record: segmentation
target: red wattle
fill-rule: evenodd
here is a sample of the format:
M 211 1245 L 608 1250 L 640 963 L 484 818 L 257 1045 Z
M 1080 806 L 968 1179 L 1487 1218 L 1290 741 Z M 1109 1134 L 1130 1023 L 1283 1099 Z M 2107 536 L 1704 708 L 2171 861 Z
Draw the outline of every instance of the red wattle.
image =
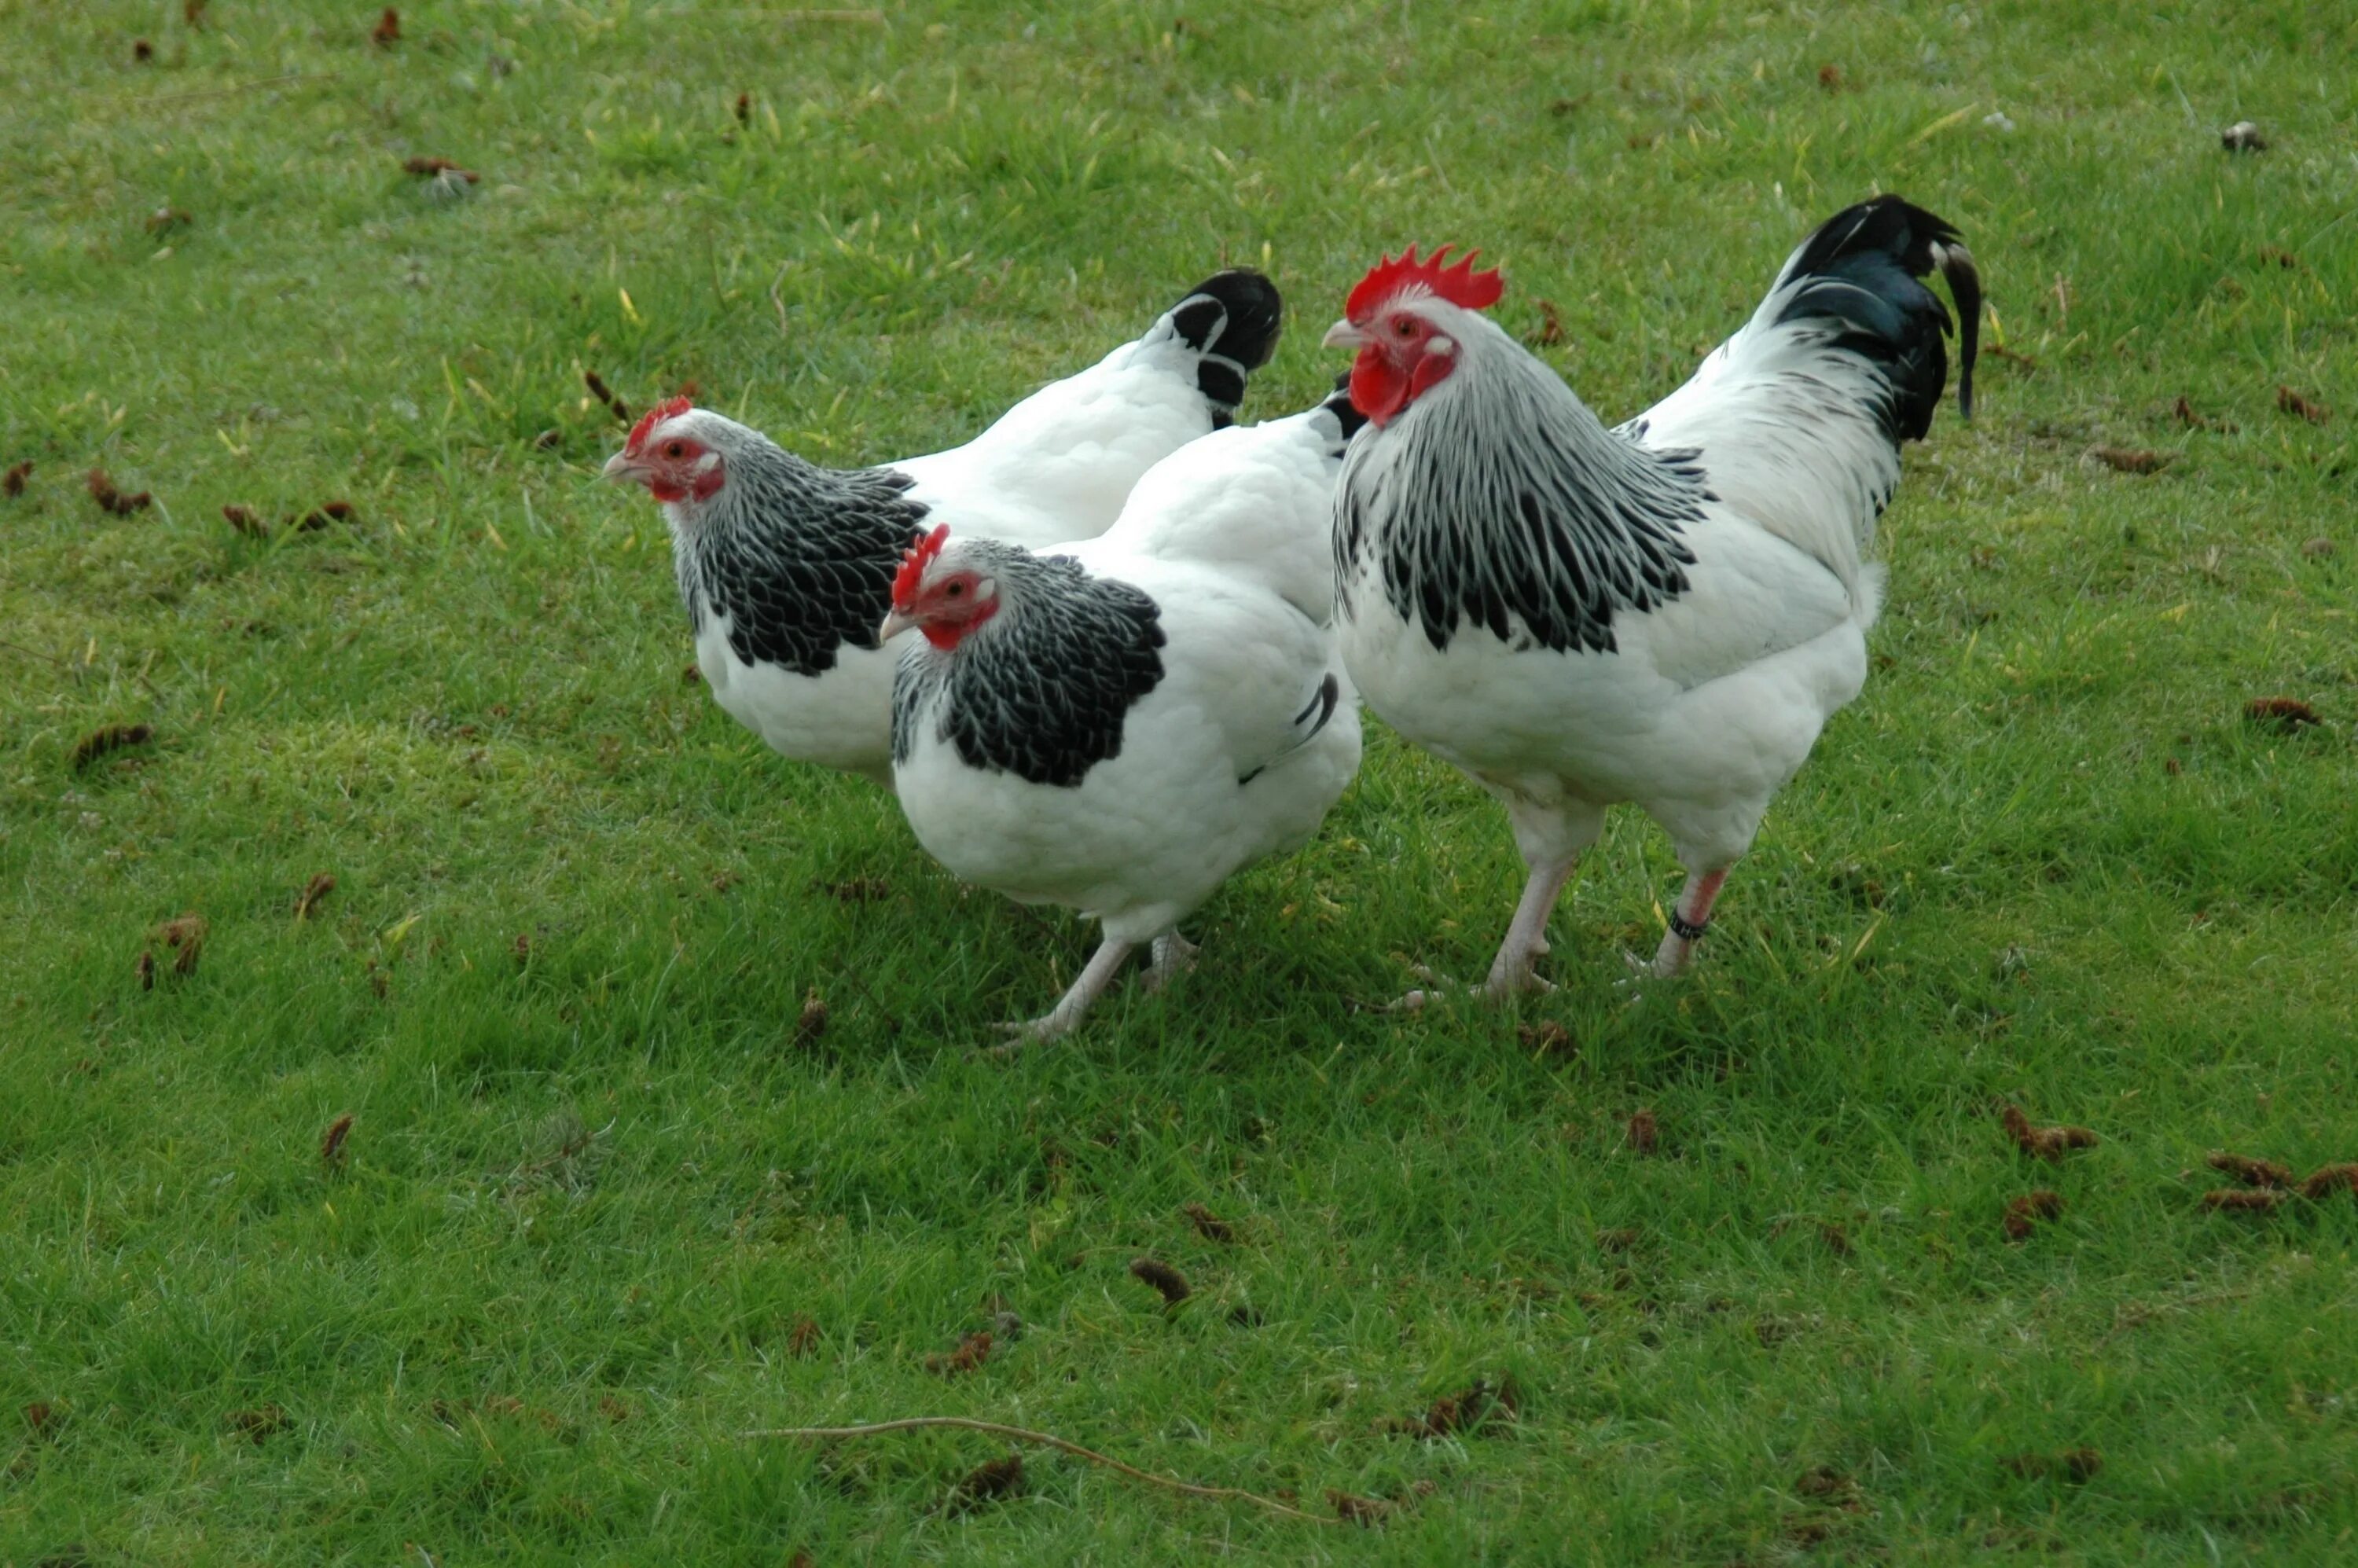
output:
M 1411 396 L 1410 378 L 1390 362 L 1375 344 L 1361 348 L 1351 372 L 1349 389 L 1352 405 L 1378 427 L 1382 427 L 1406 406 Z

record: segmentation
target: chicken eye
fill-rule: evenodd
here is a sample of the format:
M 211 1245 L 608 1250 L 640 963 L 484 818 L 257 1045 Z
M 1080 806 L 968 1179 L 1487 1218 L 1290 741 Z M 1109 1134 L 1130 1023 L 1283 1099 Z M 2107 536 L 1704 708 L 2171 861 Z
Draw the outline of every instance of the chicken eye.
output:
M 947 585 L 945 590 L 946 596 L 953 599 L 960 596 L 964 591 L 964 585 L 960 582 L 954 581 Z
M 1394 330 L 1398 336 L 1404 339 L 1413 336 L 1415 329 L 1410 321 L 1404 319 L 1395 320 Z
M 665 443 L 665 453 L 667 458 L 676 460 L 685 456 L 685 444 L 677 438 Z

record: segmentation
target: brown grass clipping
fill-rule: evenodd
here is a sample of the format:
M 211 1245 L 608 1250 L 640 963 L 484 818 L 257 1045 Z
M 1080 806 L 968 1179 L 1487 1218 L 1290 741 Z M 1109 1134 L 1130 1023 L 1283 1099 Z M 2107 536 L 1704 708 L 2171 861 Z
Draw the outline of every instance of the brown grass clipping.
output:
M 2006 1235 L 2011 1239 L 2019 1241 L 2030 1236 L 2037 1222 L 2053 1220 L 2062 1213 L 2063 1200 L 2055 1191 L 2041 1189 L 2010 1200 L 2006 1210 L 2003 1223 Z
M 2303 1183 L 2301 1190 L 2304 1196 L 2312 1201 L 2323 1201 L 2335 1192 L 2347 1191 L 2358 1195 L 2358 1162 L 2327 1165 L 2314 1173 Z
M 750 92 L 741 92 L 736 97 L 733 107 L 734 117 L 741 125 L 749 125 L 751 119 L 751 106 Z
M 2090 1447 L 2077 1447 L 2055 1453 L 2026 1453 L 2008 1456 L 2001 1460 L 2002 1466 L 2017 1475 L 2030 1478 L 2057 1477 L 2073 1484 L 2082 1484 L 2093 1478 L 2103 1469 L 2104 1462 L 2101 1452 Z
M 2022 1152 L 2052 1162 L 2060 1162 L 2066 1151 L 2096 1146 L 2102 1141 L 2092 1130 L 2075 1126 L 2040 1127 L 2031 1123 L 2024 1110 L 2010 1102 L 2001 1109 L 2001 1121 Z
M 807 1046 L 813 1044 L 826 1033 L 829 1019 L 828 1008 L 814 988 L 807 990 L 797 1019 L 795 1035 L 797 1045 Z
M 1380 1498 L 1352 1494 L 1330 1487 L 1324 1496 L 1339 1521 L 1372 1528 L 1382 1525 L 1393 1517 L 1412 1506 L 1413 1501 L 1434 1491 L 1434 1484 L 1429 1480 L 1420 1480 L 1412 1487 L 1410 1498 Z
M 15 464 L 0 474 L 0 495 L 13 500 L 23 495 L 35 468 L 34 461 L 27 460 Z
M 967 1474 L 953 1489 L 946 1505 L 952 1512 L 968 1512 L 985 1504 L 1020 1495 L 1024 1487 L 1024 1467 L 1021 1453 L 1011 1453 L 1004 1457 L 987 1462 Z
M 155 931 L 155 937 L 175 951 L 174 971 L 183 977 L 193 975 L 209 933 L 209 923 L 200 915 L 191 912 L 160 925 Z
M 2288 385 L 2279 384 L 2277 395 L 2277 406 L 2280 411 L 2299 416 L 2312 424 L 2322 425 L 2331 417 L 2330 409 L 2296 391 Z
M 1235 1238 L 1233 1227 L 1227 1221 L 1216 1217 L 1204 1204 L 1192 1202 L 1184 1206 L 1182 1212 L 1189 1219 L 1199 1235 L 1207 1240 L 1223 1245 L 1232 1243 Z
M 630 408 L 611 388 L 599 373 L 593 370 L 585 369 L 583 373 L 584 384 L 595 399 L 604 404 L 619 421 L 626 426 L 633 423 Z
M 147 63 L 154 59 L 156 52 L 155 47 L 151 40 L 145 38 L 138 38 L 134 40 L 132 54 L 135 63 Z
M 478 172 L 466 168 L 449 158 L 439 157 L 413 157 L 404 160 L 403 168 L 406 173 L 426 178 L 433 178 L 448 173 L 471 184 L 480 183 L 481 178 Z
M 2099 446 L 2090 449 L 2090 456 L 2116 471 L 2140 475 L 2148 475 L 2158 471 L 2174 460 L 2174 454 L 2146 449 L 2133 449 L 2112 446 Z
M 122 492 L 103 468 L 93 467 L 87 474 L 85 482 L 93 501 L 107 514 L 120 516 L 132 514 L 146 509 L 153 502 L 149 492 L 128 493 Z
M 353 1113 L 346 1112 L 335 1119 L 322 1134 L 319 1144 L 319 1156 L 323 1165 L 332 1172 L 341 1172 L 345 1166 L 347 1141 L 355 1119 Z
M 222 516 L 235 532 L 249 538 L 266 539 L 270 532 L 269 526 L 254 507 L 239 503 L 230 503 L 222 508 Z
M 401 40 L 402 36 L 400 17 L 396 7 L 385 6 L 371 33 L 372 43 L 380 48 L 390 48 Z
M 787 1353 L 798 1358 L 806 1358 L 815 1354 L 821 1339 L 821 1331 L 815 1320 L 806 1315 L 798 1318 L 789 1331 L 785 1342 Z
M 1192 1288 L 1184 1277 L 1172 1265 L 1152 1257 L 1141 1256 L 1133 1260 L 1129 1266 L 1130 1273 L 1160 1293 L 1167 1306 L 1174 1306 L 1191 1296 Z
M 978 1331 L 968 1335 L 954 1352 L 927 1356 L 925 1365 L 928 1371 L 945 1377 L 957 1377 L 977 1369 L 988 1359 L 994 1346 L 993 1335 L 988 1331 Z
M 287 1429 L 291 1423 L 286 1411 L 275 1402 L 233 1412 L 228 1421 L 232 1428 L 259 1447 L 270 1437 Z
M 146 743 L 154 738 L 155 731 L 150 724 L 107 725 L 86 734 L 78 741 L 70 755 L 70 765 L 75 772 L 84 771 L 94 762 L 117 751 Z
M 200 29 L 204 24 L 208 0 L 183 0 L 182 11 L 185 24 L 191 29 Z
M 1421 1416 L 1391 1418 L 1379 1429 L 1387 1433 L 1427 1439 L 1475 1434 L 1494 1422 L 1517 1421 L 1520 1416 L 1520 1397 L 1511 1378 L 1502 1378 L 1495 1386 L 1487 1379 L 1478 1379 L 1459 1392 L 1438 1397 Z
M 2278 1162 L 2221 1150 L 2209 1152 L 2205 1162 L 2211 1168 L 2230 1175 L 2248 1186 L 2275 1189 L 2289 1188 L 2294 1184 L 2294 1174 L 2289 1168 Z
M 352 522 L 356 517 L 356 510 L 349 501 L 332 500 L 307 513 L 293 524 L 299 532 L 315 532 L 324 530 L 332 524 Z
M 1537 1057 L 1570 1058 L 1577 1054 L 1577 1044 L 1570 1031 L 1561 1022 L 1546 1020 L 1534 1024 L 1521 1026 L 1518 1032 L 1519 1043 Z
M 322 872 L 314 875 L 298 896 L 294 907 L 295 918 L 299 921 L 308 920 L 319 903 L 334 891 L 337 884 L 333 875 Z
M 1655 1113 L 1650 1108 L 1641 1108 L 1629 1118 L 1626 1130 L 1626 1141 L 1628 1148 L 1638 1155 L 1652 1155 L 1657 1152 L 1659 1141 L 1658 1121 Z
M 135 964 L 135 972 L 141 989 L 151 990 L 155 988 L 157 966 L 153 949 L 143 949 Z
M 2247 719 L 2282 734 L 2294 734 L 2303 728 L 2320 724 L 2321 719 L 2313 708 L 2300 700 L 2285 697 L 2255 697 L 2246 703 L 2244 711 Z
M 2266 1188 L 2228 1188 L 2207 1191 L 2201 1199 L 2204 1206 L 2215 1212 L 2242 1212 L 2263 1213 L 2272 1211 L 2283 1202 L 2288 1195 L 2283 1191 Z

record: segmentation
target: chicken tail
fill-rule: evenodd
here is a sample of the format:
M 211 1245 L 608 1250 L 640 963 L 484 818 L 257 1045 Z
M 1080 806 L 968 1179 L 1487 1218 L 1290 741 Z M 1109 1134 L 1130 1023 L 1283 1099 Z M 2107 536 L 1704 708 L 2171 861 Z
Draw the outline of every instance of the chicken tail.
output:
M 1792 254 L 1749 322 L 1706 359 L 1691 381 L 1623 430 L 1656 450 L 1687 452 L 1700 461 L 1714 496 L 1760 526 L 1812 554 L 1844 582 L 1861 616 L 1871 620 L 1881 593 L 1866 570 L 1878 519 L 1900 479 L 1899 446 L 1926 437 L 1948 378 L 1947 337 L 1960 337 L 1959 407 L 1969 416 L 1981 306 L 1980 281 L 1972 258 L 1951 223 L 1888 194 L 1844 210 L 1821 226 Z M 1956 303 L 1959 322 L 1923 280 L 1941 272 Z
M 1955 329 L 1949 310 L 1921 281 L 1938 269 L 1948 285 L 1962 319 L 1959 407 L 1970 417 L 1972 374 L 1977 352 L 1981 294 L 1977 270 L 1952 224 L 1896 196 L 1886 195 L 1849 208 L 1823 223 L 1791 256 L 1747 332 L 1771 338 L 1788 333 L 1855 356 L 1878 371 L 1889 392 L 1877 410 L 1892 442 L 1924 438 L 1947 381 L 1946 339 Z
M 1282 327 L 1282 299 L 1274 284 L 1260 272 L 1231 268 L 1199 282 L 1167 312 L 1148 334 L 1150 340 L 1167 328 L 1196 355 L 1196 384 L 1210 408 L 1215 429 L 1228 426 L 1242 400 L 1250 373 L 1265 365 L 1274 352 Z

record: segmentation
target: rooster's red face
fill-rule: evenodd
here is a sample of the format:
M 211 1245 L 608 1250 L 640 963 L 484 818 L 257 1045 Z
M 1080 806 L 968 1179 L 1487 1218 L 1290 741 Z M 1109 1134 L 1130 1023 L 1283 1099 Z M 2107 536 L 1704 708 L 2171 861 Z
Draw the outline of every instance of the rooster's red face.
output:
M 1381 427 L 1455 370 L 1463 344 L 1447 323 L 1495 303 L 1504 289 L 1497 271 L 1474 272 L 1472 251 L 1453 265 L 1444 265 L 1452 246 L 1443 246 L 1421 262 L 1412 245 L 1399 259 L 1385 258 L 1350 292 L 1344 319 L 1326 333 L 1325 346 L 1358 349 L 1350 381 L 1351 403 L 1376 426 Z
M 1351 324 L 1361 344 L 1350 375 L 1351 402 L 1378 427 L 1385 426 L 1417 398 L 1446 378 L 1456 366 L 1457 343 L 1423 315 L 1404 306 L 1380 312 L 1365 327 Z

